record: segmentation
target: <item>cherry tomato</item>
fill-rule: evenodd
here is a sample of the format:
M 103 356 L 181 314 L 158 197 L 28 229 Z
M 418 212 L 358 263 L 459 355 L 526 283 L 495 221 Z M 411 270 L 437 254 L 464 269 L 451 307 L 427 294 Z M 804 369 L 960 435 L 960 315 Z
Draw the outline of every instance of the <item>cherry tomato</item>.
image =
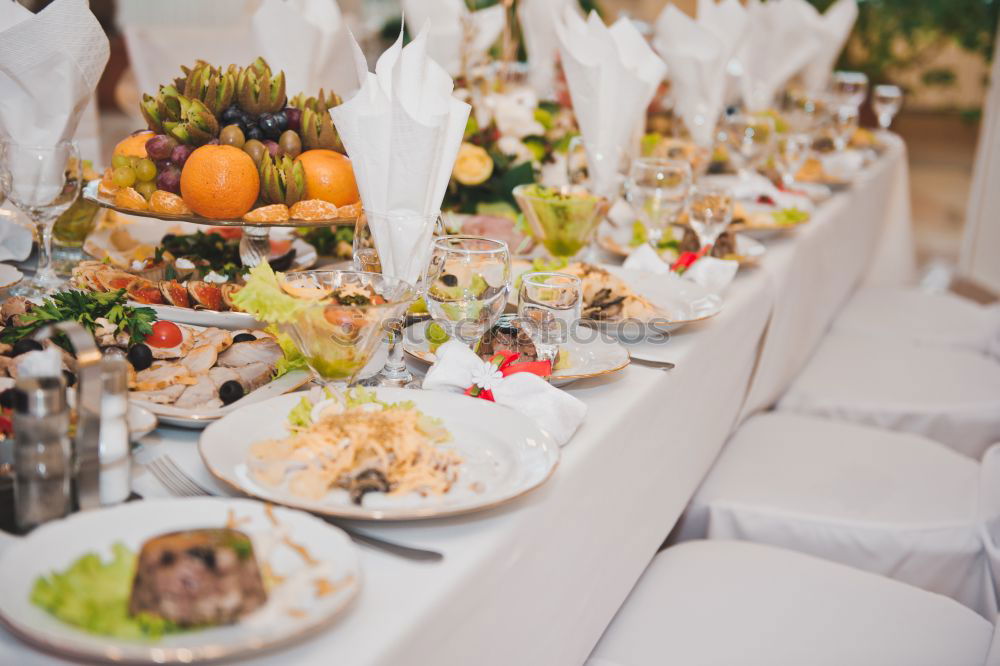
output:
M 270 252 L 271 256 L 282 256 L 290 250 L 292 243 L 292 239 L 270 239 Z
M 146 337 L 145 342 L 148 346 L 162 348 L 170 348 L 179 345 L 182 341 L 183 335 L 179 327 L 171 321 L 158 321 L 153 324 L 151 333 Z

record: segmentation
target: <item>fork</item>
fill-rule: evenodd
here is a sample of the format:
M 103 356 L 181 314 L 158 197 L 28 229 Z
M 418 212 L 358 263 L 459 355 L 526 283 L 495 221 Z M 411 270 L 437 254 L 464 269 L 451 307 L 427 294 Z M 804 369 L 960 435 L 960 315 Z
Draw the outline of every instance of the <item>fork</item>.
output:
M 165 454 L 154 459 L 145 465 L 157 480 L 172 494 L 179 497 L 215 496 L 217 494 L 210 491 L 193 479 L 178 466 L 169 455 Z M 329 517 L 317 516 L 325 521 L 341 529 L 355 542 L 410 559 L 422 561 L 439 561 L 443 559 L 443 554 L 437 551 L 421 549 L 385 540 L 347 527 Z

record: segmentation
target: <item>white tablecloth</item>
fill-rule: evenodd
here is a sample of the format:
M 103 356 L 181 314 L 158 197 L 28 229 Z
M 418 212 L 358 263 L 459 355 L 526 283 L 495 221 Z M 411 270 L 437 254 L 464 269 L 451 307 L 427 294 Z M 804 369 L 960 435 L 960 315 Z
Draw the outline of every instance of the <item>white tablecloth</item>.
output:
M 889 150 L 855 187 L 822 206 L 807 226 L 770 245 L 761 269 L 744 271 L 726 291 L 724 310 L 717 318 L 677 331 L 663 353 L 678 365 L 670 373 L 634 365 L 615 376 L 573 384 L 569 390 L 588 404 L 587 420 L 564 450 L 559 470 L 543 488 L 508 506 L 462 518 L 391 525 L 360 525 L 383 537 L 443 551 L 445 560 L 434 564 L 415 563 L 361 547 L 364 585 L 355 607 L 330 630 L 297 646 L 245 664 L 416 664 L 498 666 L 517 664 L 576 665 L 583 662 L 688 502 L 738 420 L 756 368 L 751 404 L 762 406 L 805 359 L 837 309 L 868 268 L 892 194 L 889 184 L 905 177 L 905 152 L 895 141 Z M 149 451 L 168 450 L 178 459 L 192 459 L 198 435 L 164 427 L 145 442 Z M 28 651 L 0 633 L 0 663 L 29 663 Z M 886 259 L 906 266 L 906 225 L 894 224 L 897 238 L 890 247 L 900 259 Z M 36 654 L 37 663 L 55 663 Z M 757 356 L 767 329 L 760 364 Z

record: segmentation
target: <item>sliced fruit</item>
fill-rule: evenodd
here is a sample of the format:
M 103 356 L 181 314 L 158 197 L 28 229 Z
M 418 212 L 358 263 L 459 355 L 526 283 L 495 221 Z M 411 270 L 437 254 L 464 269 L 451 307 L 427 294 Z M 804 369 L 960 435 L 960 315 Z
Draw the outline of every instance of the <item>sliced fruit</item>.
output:
M 184 202 L 181 197 L 173 193 L 162 190 L 156 190 L 151 196 L 149 200 L 149 209 L 154 212 L 178 215 L 189 215 L 193 212 Z
M 235 95 L 238 70 L 234 65 L 224 71 L 203 61 L 198 61 L 193 69 L 186 70 L 187 75 L 184 82 L 183 93 L 186 97 L 199 100 L 217 117 L 231 104 Z
M 333 219 L 338 218 L 338 207 L 331 203 L 318 199 L 307 199 L 309 200 L 300 201 L 290 207 L 290 214 L 292 219 L 307 221 L 313 221 Z
M 274 161 L 269 153 L 265 153 L 260 164 L 260 196 L 265 203 L 292 205 L 304 198 L 306 187 L 305 171 L 302 162 L 294 161 L 286 156 Z
M 284 71 L 272 77 L 271 68 L 263 58 L 258 57 L 251 65 L 241 70 L 238 75 L 236 87 L 236 95 L 239 106 L 245 111 L 255 116 L 265 113 L 273 113 L 283 109 L 286 100 Z
M 190 307 L 190 298 L 186 287 L 182 284 L 176 281 L 163 281 L 159 283 L 159 288 L 166 302 L 171 305 L 184 308 Z
M 223 304 L 221 288 L 216 285 L 201 281 L 189 281 L 187 284 L 188 291 L 196 307 L 199 306 L 204 309 L 219 311 L 223 310 Z
M 359 201 L 356 203 L 338 207 L 338 217 L 347 219 L 352 218 L 356 218 L 360 216 L 363 210 L 362 203 Z
M 259 207 L 247 213 L 243 217 L 244 221 L 261 223 L 264 222 L 284 222 L 289 220 L 290 216 L 289 207 L 284 204 L 273 204 L 271 205 Z
M 124 208 L 135 210 L 148 210 L 148 203 L 142 195 L 132 187 L 125 187 L 119 189 L 114 196 L 114 201 L 115 205 Z

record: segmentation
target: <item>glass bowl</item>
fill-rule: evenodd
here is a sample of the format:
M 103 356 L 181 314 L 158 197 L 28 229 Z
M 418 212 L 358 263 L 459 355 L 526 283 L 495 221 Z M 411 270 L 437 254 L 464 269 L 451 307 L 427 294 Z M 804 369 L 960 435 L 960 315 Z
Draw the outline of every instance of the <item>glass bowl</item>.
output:
M 608 212 L 611 203 L 605 198 L 589 193 L 545 187 L 534 184 L 527 184 L 514 187 L 513 195 L 525 217 L 531 234 L 553 257 L 569 259 L 579 254 L 589 245 L 600 222 Z

